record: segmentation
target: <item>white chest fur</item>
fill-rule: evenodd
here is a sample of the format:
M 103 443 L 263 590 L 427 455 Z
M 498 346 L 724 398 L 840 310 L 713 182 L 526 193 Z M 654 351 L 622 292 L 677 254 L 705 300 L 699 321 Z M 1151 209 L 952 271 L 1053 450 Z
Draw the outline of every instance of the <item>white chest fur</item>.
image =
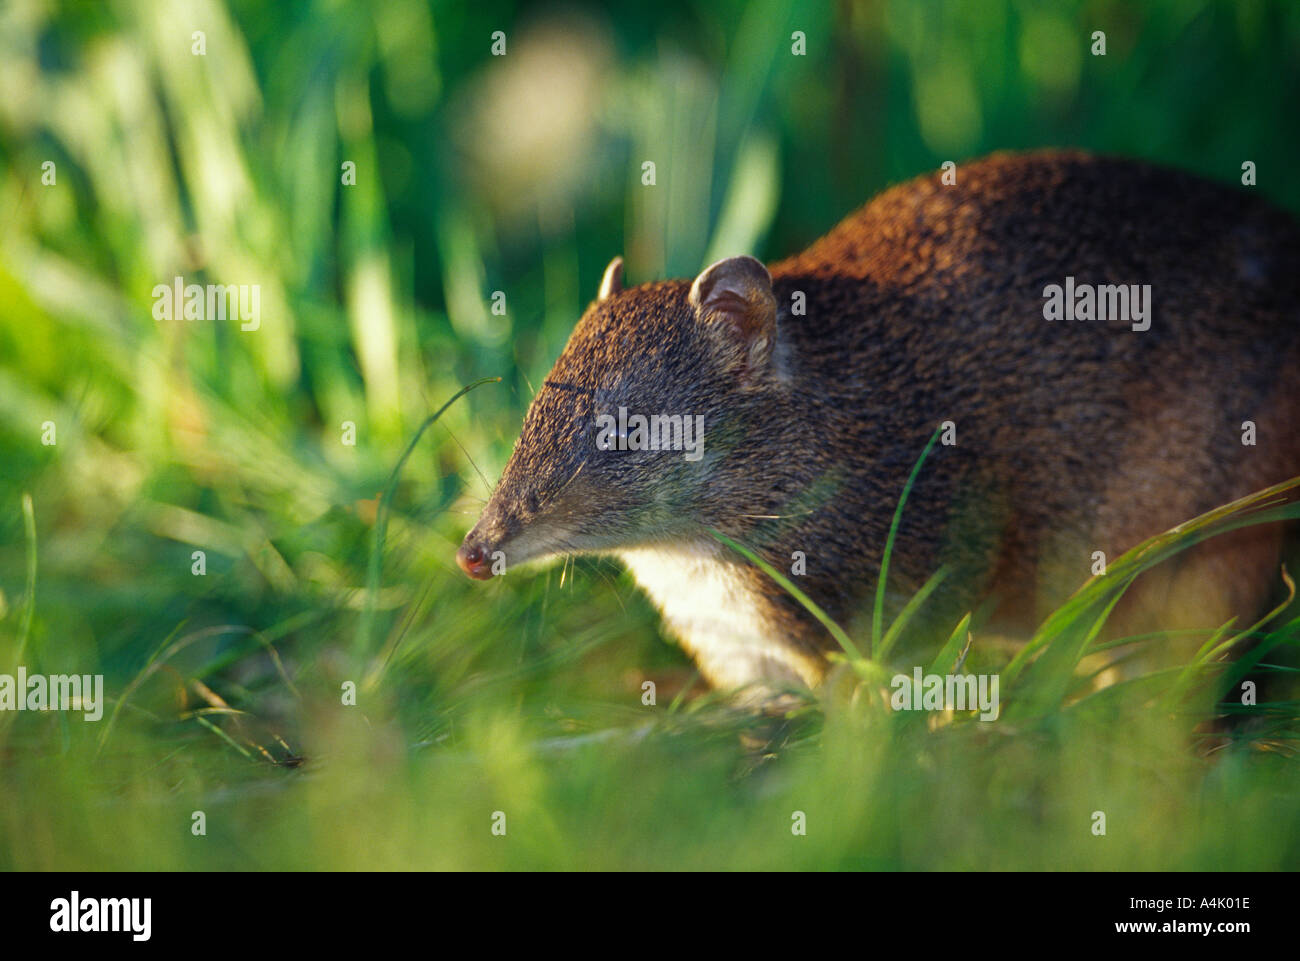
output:
M 695 659 L 703 674 L 717 688 L 728 689 L 769 682 L 815 685 L 821 676 L 821 666 L 792 648 L 763 614 L 763 606 L 737 568 L 718 561 L 720 546 L 710 543 L 635 549 L 621 552 L 620 557 L 659 609 L 671 633 Z

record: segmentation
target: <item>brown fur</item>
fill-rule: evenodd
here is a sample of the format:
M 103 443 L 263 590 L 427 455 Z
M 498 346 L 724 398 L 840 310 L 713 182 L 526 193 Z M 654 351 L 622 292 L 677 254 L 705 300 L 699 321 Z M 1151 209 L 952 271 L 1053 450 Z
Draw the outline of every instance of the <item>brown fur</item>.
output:
M 955 569 L 936 602 L 951 615 L 991 597 L 999 621 L 1025 631 L 1088 577 L 1092 550 L 1114 558 L 1133 545 L 1192 516 L 1300 472 L 1300 234 L 1295 221 L 1244 192 L 1145 164 L 1065 152 L 996 156 L 959 168 L 956 187 L 930 174 L 886 191 L 803 252 L 771 266 L 770 292 L 758 272 L 725 261 L 695 298 L 735 280 L 733 294 L 714 294 L 714 310 L 692 301 L 689 281 L 664 281 L 610 293 L 587 310 L 533 404 L 498 489 L 460 552 L 503 550 L 509 563 L 555 553 L 590 551 L 623 554 L 711 680 L 726 686 L 773 679 L 817 681 L 834 641 L 769 578 L 715 544 L 710 527 L 750 545 L 785 572 L 796 550 L 808 558 L 799 586 L 836 619 L 849 621 L 871 597 L 892 513 L 914 461 L 940 421 L 956 423 L 957 446 L 934 448 L 906 507 L 888 585 L 905 595 L 945 562 Z M 1217 625 L 1227 614 L 1258 614 L 1276 574 L 1281 532 L 1257 529 L 1209 542 L 1141 584 L 1119 617 L 1160 627 Z M 705 457 L 690 464 L 678 452 L 596 451 L 592 418 L 621 404 L 634 411 L 704 415 Z M 1084 284 L 1152 284 L 1151 329 L 1135 333 L 1126 321 L 1045 321 L 1043 290 L 1069 276 Z M 694 582 L 711 591 L 701 606 L 719 608 L 711 620 L 680 597 Z M 1258 446 L 1240 444 L 1243 420 L 1258 424 Z M 789 312 L 796 290 L 807 294 L 806 316 Z

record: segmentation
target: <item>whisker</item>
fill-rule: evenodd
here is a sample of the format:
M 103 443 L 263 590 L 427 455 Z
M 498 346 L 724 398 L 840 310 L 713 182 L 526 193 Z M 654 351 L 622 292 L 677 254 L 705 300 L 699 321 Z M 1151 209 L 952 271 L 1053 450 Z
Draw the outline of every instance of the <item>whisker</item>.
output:
M 588 461 L 585 458 L 578 466 L 571 477 L 551 496 L 555 497 L 564 491 L 574 480 L 585 466 Z
M 488 492 L 490 498 L 492 490 L 491 486 L 486 477 L 473 460 L 469 452 L 450 429 L 446 427 L 446 432 L 453 440 L 465 455 L 466 458 L 479 476 Z
M 782 514 L 741 514 L 736 516 L 740 518 L 749 519 L 778 520 L 806 516 L 816 512 L 817 508 L 810 508 L 805 510 Z
M 598 561 L 595 561 L 590 569 L 595 571 L 609 586 L 621 609 L 626 616 L 627 608 L 623 598 L 615 581 L 600 565 Z
M 516 368 L 525 381 L 526 386 L 529 388 L 531 397 L 536 397 L 536 391 L 527 375 L 523 365 L 519 362 L 518 353 L 518 347 L 516 343 L 514 358 L 516 363 Z

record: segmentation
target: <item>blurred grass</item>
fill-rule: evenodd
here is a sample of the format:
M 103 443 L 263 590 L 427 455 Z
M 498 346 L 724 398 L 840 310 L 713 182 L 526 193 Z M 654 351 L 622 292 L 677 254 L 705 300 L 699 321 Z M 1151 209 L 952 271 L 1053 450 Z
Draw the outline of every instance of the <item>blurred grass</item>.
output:
M 885 713 L 861 673 L 838 672 L 817 706 L 786 726 L 758 726 L 700 691 L 689 661 L 660 639 L 655 614 L 614 563 L 591 559 L 471 585 L 455 570 L 452 553 L 506 458 L 524 408 L 615 253 L 627 256 L 630 282 L 689 275 L 723 252 L 792 253 L 887 183 L 994 149 L 1070 144 L 1153 159 L 1230 181 L 1253 159 L 1266 196 L 1300 211 L 1300 182 L 1287 175 L 1300 138 L 1300 7 L 1283 2 L 669 3 L 612 17 L 593 8 L 499 3 L 47 3 L 13 0 L 0 10 L 0 672 L 103 672 L 112 700 L 98 726 L 71 715 L 0 715 L 0 868 L 490 868 L 494 867 L 1275 868 L 1300 864 L 1300 793 L 1290 652 L 1300 625 L 1285 615 L 1259 629 L 1247 665 L 1276 683 L 1271 702 L 1225 734 L 1203 727 L 1245 669 L 1201 664 L 1168 701 L 1177 677 L 1080 696 L 1077 660 L 1119 580 L 1114 573 L 1045 627 L 1023 674 L 1020 716 L 985 725 Z M 155 322 L 150 291 L 180 274 L 187 282 L 261 285 L 261 329 L 220 321 Z M 899 638 L 892 666 L 954 660 L 967 639 L 962 625 L 935 636 Z M 501 376 L 452 404 L 393 473 L 417 427 L 466 384 Z M 1008 656 L 974 636 L 967 670 L 1005 669 Z M 1108 57 L 1087 55 L 1091 30 L 1107 30 Z M 382 557 L 371 549 L 388 479 Z M 507 57 L 487 54 L 496 29 L 508 31 Z M 640 186 L 641 161 L 657 162 L 658 185 Z M 793 810 L 808 813 L 808 837 L 790 835 Z M 1107 812 L 1109 836 L 1091 836 L 1092 811 Z M 507 838 L 489 834 L 494 810 L 507 812 Z M 790 56 L 792 31 L 807 34 L 807 57 Z M 189 834 L 194 810 L 207 812 L 207 837 Z M 339 703 L 347 681 L 360 686 L 356 708 Z M 640 703 L 644 680 L 657 681 L 658 704 Z M 191 574 L 194 550 L 206 551 L 207 575 Z M 41 185 L 43 162 L 55 162 L 57 184 Z M 57 426 L 57 445 L 40 444 L 45 421 Z M 193 31 L 205 32 L 206 55 L 192 55 Z M 341 184 L 343 163 L 356 164 L 356 186 Z

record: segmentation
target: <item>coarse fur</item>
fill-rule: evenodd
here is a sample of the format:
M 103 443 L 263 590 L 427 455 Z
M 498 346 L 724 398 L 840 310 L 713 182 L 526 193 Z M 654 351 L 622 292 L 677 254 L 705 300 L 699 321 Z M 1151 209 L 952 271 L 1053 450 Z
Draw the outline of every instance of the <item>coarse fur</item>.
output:
M 670 280 L 624 289 L 617 259 L 531 406 L 499 486 L 457 555 L 469 573 L 485 577 L 485 557 L 500 550 L 510 566 L 547 555 L 590 552 L 620 555 L 711 683 L 723 688 L 820 682 L 835 641 L 773 580 L 713 538 L 711 528 L 751 547 L 779 570 L 790 571 L 796 551 L 806 560 L 798 585 L 835 620 L 848 622 L 870 602 L 893 512 L 913 464 L 940 422 L 953 422 L 958 443 L 934 448 L 907 503 L 889 573 L 889 588 L 907 595 L 944 563 L 953 571 L 934 600 L 945 618 L 984 602 L 988 624 L 1025 633 L 1088 577 L 1096 549 L 1110 557 L 1186 519 L 1300 472 L 1300 232 L 1295 221 L 1248 193 L 1138 162 L 1054 151 L 996 155 L 958 168 L 956 186 L 929 174 L 888 190 L 804 251 L 765 270 L 749 257 L 722 260 L 691 281 Z M 1275 524 L 1216 538 L 1140 580 L 1115 617 L 1126 628 L 1207 627 L 1259 613 L 1277 576 L 1283 533 Z M 596 418 L 622 407 L 638 412 L 704 416 L 704 456 L 692 463 L 680 451 L 600 450 Z M 1128 320 L 1045 320 L 1044 289 L 1069 277 L 1091 284 L 1151 284 L 1150 329 L 1136 332 Z M 1242 445 L 1242 424 L 1256 423 L 1257 445 Z

